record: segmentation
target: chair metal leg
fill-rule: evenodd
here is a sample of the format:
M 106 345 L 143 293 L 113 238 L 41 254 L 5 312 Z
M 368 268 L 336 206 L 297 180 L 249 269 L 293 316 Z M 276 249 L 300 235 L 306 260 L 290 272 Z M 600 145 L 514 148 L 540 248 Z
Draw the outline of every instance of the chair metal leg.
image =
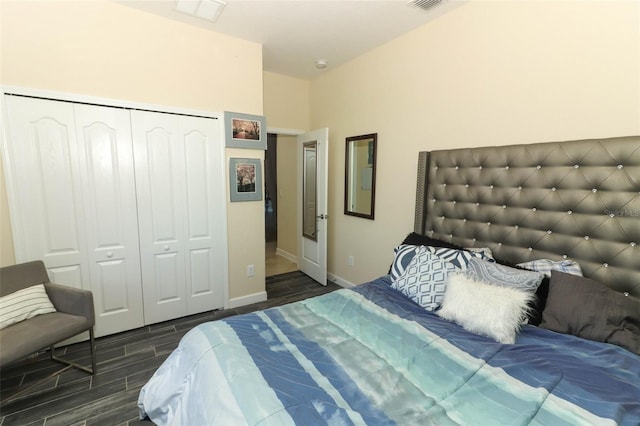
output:
M 95 351 L 94 330 L 92 326 L 89 331 L 90 337 L 90 351 L 91 355 L 92 371 L 91 375 L 95 375 L 97 372 L 96 362 Z
M 54 354 L 54 348 L 55 347 L 51 346 L 50 351 L 51 359 L 74 367 L 86 372 L 92 375 L 95 375 L 97 371 L 96 366 L 95 352 L 94 331 L 92 326 L 89 330 L 89 334 L 91 361 L 91 368 L 81 365 L 73 361 L 67 360 L 59 357 Z
M 52 377 L 59 375 L 73 367 L 77 368 L 90 374 L 95 375 L 97 371 L 96 365 L 94 333 L 93 326 L 89 330 L 89 336 L 91 359 L 91 368 L 79 364 L 72 361 L 66 360 L 59 357 L 54 354 L 54 346 L 50 346 L 50 357 L 51 359 L 67 365 L 61 369 L 56 371 L 45 377 L 9 396 L 8 398 L 4 399 L 0 405 L 4 406 L 9 403 L 14 401 L 38 385 L 48 380 Z

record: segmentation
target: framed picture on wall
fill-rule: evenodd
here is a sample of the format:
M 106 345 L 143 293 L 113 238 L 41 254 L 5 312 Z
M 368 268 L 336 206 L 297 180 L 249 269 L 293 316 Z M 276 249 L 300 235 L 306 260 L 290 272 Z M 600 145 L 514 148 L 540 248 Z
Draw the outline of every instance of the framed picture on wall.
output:
M 226 147 L 251 149 L 266 150 L 267 146 L 267 136 L 266 131 L 265 118 L 261 116 L 232 112 L 224 112 L 225 136 L 225 143 Z
M 258 201 L 262 200 L 262 180 L 261 159 L 234 158 L 230 158 L 229 170 L 230 202 L 254 201 Z

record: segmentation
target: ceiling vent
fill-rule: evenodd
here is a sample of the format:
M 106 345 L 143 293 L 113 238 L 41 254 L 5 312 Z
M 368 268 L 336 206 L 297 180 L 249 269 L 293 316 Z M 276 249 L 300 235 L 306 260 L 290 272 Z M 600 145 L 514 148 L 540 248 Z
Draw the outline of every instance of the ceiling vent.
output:
M 428 11 L 440 4 L 443 3 L 443 0 L 412 0 L 408 2 L 408 5 L 425 11 Z
M 176 6 L 177 11 L 210 21 L 215 22 L 227 3 L 223 0 L 178 0 Z

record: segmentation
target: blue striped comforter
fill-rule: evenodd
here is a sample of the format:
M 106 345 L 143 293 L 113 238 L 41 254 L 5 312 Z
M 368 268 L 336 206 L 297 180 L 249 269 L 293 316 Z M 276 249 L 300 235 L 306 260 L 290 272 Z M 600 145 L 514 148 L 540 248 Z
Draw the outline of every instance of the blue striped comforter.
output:
M 141 391 L 138 404 L 141 418 L 148 417 L 157 424 L 198 426 L 213 425 L 456 425 L 640 425 L 640 357 L 615 346 L 593 342 L 529 326 L 523 328 L 515 345 L 502 345 L 487 338 L 466 332 L 458 326 L 422 309 L 389 287 L 388 277 L 383 277 L 371 283 L 280 307 L 203 324 L 190 331 Z

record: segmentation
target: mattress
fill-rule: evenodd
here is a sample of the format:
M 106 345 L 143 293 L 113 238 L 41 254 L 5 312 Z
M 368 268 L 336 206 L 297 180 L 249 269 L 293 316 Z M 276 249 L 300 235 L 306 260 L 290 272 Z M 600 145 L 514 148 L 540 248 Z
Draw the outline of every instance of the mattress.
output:
M 279 307 L 202 324 L 186 334 L 176 349 L 141 390 L 138 403 L 141 418 L 147 418 L 160 425 L 394 425 L 615 425 L 640 425 L 640 356 L 613 345 L 591 341 L 527 325 L 523 326 L 514 345 L 501 344 L 489 338 L 467 332 L 459 326 L 423 309 L 390 287 L 390 278 L 385 276 L 366 284 Z

